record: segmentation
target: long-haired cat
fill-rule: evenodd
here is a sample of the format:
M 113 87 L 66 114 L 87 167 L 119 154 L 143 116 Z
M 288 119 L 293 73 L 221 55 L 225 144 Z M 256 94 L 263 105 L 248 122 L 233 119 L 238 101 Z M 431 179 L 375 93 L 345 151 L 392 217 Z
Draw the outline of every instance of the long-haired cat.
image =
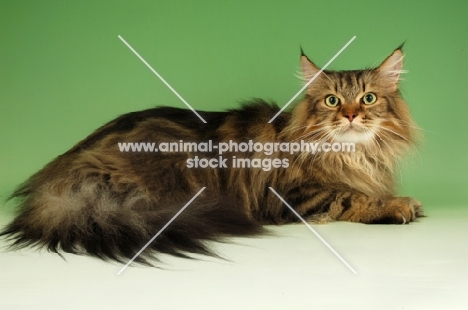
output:
M 300 221 L 269 188 L 275 189 L 306 221 L 347 221 L 365 223 L 406 224 L 423 215 L 421 204 L 412 198 L 395 196 L 394 172 L 398 159 L 415 144 L 415 126 L 398 87 L 403 60 L 402 50 L 398 47 L 378 68 L 349 71 L 323 71 L 307 88 L 305 98 L 290 112 L 284 112 L 269 122 L 280 110 L 276 104 L 257 99 L 243 104 L 239 109 L 222 112 L 198 112 L 207 122 L 202 122 L 192 111 L 169 107 L 161 107 L 123 115 L 103 126 L 31 177 L 15 191 L 12 197 L 18 201 L 18 215 L 0 234 L 8 236 L 13 248 L 28 246 L 45 247 L 54 252 L 84 253 L 102 258 L 123 261 L 131 258 L 202 189 L 206 188 L 151 244 L 135 261 L 145 263 L 159 252 L 185 257 L 192 253 L 211 254 L 205 241 L 218 240 L 226 236 L 249 236 L 262 233 L 264 224 L 282 224 Z M 169 151 L 122 151 L 119 147 L 126 143 L 153 143 L 157 145 L 191 143 L 210 143 L 215 146 L 222 144 L 259 143 L 277 146 L 300 141 L 304 143 L 354 143 L 354 150 L 292 152 L 277 148 L 268 154 L 261 151 L 232 149 L 222 154 L 212 146 L 209 150 L 182 149 Z M 304 80 L 308 81 L 320 71 L 303 53 L 301 63 Z M 198 167 L 194 163 L 206 163 L 215 157 L 217 165 Z M 242 159 L 244 166 L 235 166 L 237 159 Z

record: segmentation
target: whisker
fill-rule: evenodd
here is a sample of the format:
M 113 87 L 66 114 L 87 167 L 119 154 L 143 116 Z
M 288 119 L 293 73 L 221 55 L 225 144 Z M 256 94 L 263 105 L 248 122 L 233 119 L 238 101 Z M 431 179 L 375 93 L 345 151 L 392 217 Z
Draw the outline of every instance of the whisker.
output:
M 373 126 L 369 126 L 377 129 L 381 131 L 379 133 L 385 137 L 387 137 L 389 141 L 390 141 L 397 147 L 396 143 L 397 141 L 391 137 L 391 134 L 398 136 L 403 139 L 412 150 L 418 154 L 418 157 L 420 157 L 419 151 L 415 144 L 413 142 L 399 134 L 392 130 L 385 127 Z
M 296 141 L 300 139 L 305 140 L 303 139 L 309 138 L 309 139 L 319 135 L 323 132 L 330 129 L 331 126 L 326 126 L 328 127 L 322 127 L 318 129 L 311 131 L 301 136 L 296 139 L 292 140 L 295 141 Z
M 376 128 L 379 129 L 388 131 L 399 137 L 408 142 L 412 142 L 409 139 L 400 134 L 395 131 L 390 129 L 383 126 L 370 125 L 369 123 L 368 127 Z

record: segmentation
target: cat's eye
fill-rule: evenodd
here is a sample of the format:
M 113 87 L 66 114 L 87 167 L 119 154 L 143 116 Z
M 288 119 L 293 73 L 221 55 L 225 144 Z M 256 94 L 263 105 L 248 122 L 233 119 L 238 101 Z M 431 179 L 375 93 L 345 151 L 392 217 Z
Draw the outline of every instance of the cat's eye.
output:
M 362 98 L 362 102 L 367 105 L 370 105 L 375 103 L 377 99 L 377 97 L 374 93 L 368 92 L 370 93 L 366 93 Z
M 327 106 L 332 107 L 336 107 L 340 102 L 339 98 L 333 95 L 329 95 L 325 98 L 325 102 Z

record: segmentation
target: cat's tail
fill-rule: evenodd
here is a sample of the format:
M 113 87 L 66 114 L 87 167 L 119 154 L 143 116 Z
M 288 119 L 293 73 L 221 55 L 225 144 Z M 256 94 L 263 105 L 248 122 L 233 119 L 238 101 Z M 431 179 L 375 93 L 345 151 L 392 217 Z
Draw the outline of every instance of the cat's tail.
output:
M 96 180 L 87 183 L 71 181 L 55 182 L 51 184 L 37 184 L 33 177 L 13 194 L 13 198 L 19 200 L 19 211 L 17 216 L 0 234 L 9 239 L 11 248 L 16 249 L 28 246 L 45 247 L 50 251 L 58 253 L 63 252 L 91 255 L 106 260 L 125 262 L 133 258 L 173 217 L 174 219 L 134 261 L 144 264 L 151 264 L 150 260 L 157 259 L 157 253 L 165 253 L 182 257 L 190 257 L 190 253 L 213 255 L 205 241 L 218 241 L 227 236 L 248 236 L 262 233 L 263 229 L 261 225 L 248 217 L 242 209 L 226 196 L 211 197 L 207 191 L 194 199 L 175 219 L 174 216 L 187 204 L 188 200 L 170 204 L 157 204 L 147 195 L 136 187 L 129 187 L 113 191 Z

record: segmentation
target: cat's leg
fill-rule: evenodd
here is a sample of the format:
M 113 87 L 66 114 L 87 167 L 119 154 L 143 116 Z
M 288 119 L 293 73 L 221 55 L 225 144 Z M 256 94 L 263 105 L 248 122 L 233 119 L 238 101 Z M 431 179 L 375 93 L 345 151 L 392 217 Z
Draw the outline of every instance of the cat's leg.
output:
M 357 222 L 369 224 L 406 224 L 423 216 L 422 206 L 420 202 L 412 198 L 406 197 L 371 197 L 360 192 L 320 186 L 316 184 L 306 184 L 311 186 L 304 186 L 297 187 L 286 192 L 285 198 L 301 217 L 312 222 L 343 221 Z M 297 220 L 290 210 L 283 205 L 282 218 L 288 221 L 293 221 Z

